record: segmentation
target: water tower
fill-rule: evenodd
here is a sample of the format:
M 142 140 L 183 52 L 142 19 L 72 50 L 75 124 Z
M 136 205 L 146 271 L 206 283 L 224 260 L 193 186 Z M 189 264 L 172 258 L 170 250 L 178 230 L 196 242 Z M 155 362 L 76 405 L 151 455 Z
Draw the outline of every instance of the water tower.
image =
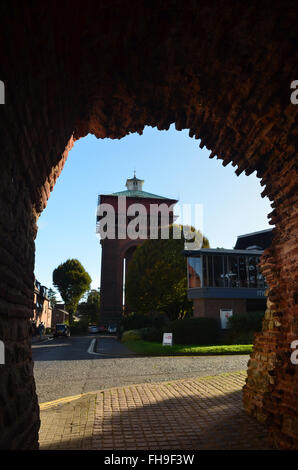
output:
M 109 194 L 98 195 L 97 223 L 97 233 L 100 233 L 100 227 L 104 220 L 106 213 L 103 209 L 107 203 L 112 207 L 115 213 L 115 233 L 100 240 L 102 250 L 101 269 L 101 284 L 100 293 L 101 297 L 100 314 L 100 324 L 118 324 L 123 313 L 127 311 L 127 306 L 125 300 L 125 285 L 126 273 L 131 259 L 136 248 L 144 242 L 144 232 L 150 239 L 149 225 L 150 227 L 150 212 L 152 215 L 152 208 L 157 206 L 166 205 L 169 217 L 169 224 L 173 223 L 174 219 L 173 207 L 178 201 L 143 191 L 143 186 L 144 180 L 138 179 L 134 173 L 134 176 L 126 180 L 126 190 Z M 143 218 L 144 220 L 145 232 L 140 228 L 140 236 L 134 239 L 129 236 L 128 224 L 135 218 L 129 214 L 133 204 L 141 204 L 145 212 Z M 160 226 L 160 217 L 157 222 Z

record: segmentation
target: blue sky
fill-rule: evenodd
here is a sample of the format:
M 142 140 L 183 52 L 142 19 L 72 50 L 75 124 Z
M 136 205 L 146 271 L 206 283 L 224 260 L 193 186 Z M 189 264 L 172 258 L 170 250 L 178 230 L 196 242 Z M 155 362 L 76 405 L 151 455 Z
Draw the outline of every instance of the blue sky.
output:
M 144 191 L 180 200 L 179 205 L 188 204 L 203 204 L 203 230 L 209 241 L 211 247 L 233 248 L 238 235 L 266 229 L 271 227 L 268 223 L 267 215 L 271 210 L 270 201 L 266 198 L 261 198 L 262 187 L 255 173 L 249 176 L 244 175 L 236 176 L 232 165 L 223 167 L 220 160 L 208 158 L 210 152 L 199 148 L 199 141 L 188 137 L 188 130 L 178 131 L 173 126 L 167 131 L 159 131 L 155 128 L 146 127 L 142 136 L 135 134 L 131 134 L 120 140 L 98 139 L 90 135 L 76 142 L 52 193 L 47 206 L 37 222 L 39 227 L 36 244 L 35 276 L 44 285 L 52 288 L 52 272 L 61 263 L 70 258 L 78 258 L 92 278 L 92 289 L 100 286 L 101 249 L 96 233 L 96 207 L 98 194 L 106 194 L 126 189 L 125 184 L 127 178 L 132 177 L 135 168 L 137 177 L 146 181 L 143 187 Z

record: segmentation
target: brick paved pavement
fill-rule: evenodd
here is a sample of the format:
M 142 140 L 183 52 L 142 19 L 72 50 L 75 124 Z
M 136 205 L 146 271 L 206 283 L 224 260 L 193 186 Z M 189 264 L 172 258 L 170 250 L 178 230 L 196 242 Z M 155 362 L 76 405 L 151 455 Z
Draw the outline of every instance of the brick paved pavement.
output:
M 185 379 L 176 381 L 133 385 L 104 390 L 57 402 L 41 405 L 40 449 L 102 449 L 106 450 L 167 449 L 253 449 L 257 450 L 270 449 L 264 426 L 245 414 L 242 405 L 242 390 L 247 372 L 235 372 L 211 377 L 201 377 L 197 379 Z

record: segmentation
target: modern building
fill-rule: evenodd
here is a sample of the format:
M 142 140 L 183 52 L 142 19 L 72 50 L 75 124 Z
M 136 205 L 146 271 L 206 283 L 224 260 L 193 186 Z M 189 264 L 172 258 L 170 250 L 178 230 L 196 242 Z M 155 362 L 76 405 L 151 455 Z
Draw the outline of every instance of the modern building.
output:
M 260 257 L 265 249 L 270 246 L 272 237 L 272 229 L 238 236 L 236 244 L 234 249 L 213 249 L 185 250 L 185 255 L 187 259 L 188 291 L 188 297 L 193 300 L 194 308 L 194 317 L 211 317 L 220 319 L 222 328 L 226 327 L 227 318 L 235 313 L 239 314 L 251 311 L 260 311 L 266 309 L 266 282 L 259 268 Z
M 33 322 L 38 326 L 42 321 L 46 329 L 47 328 L 50 328 L 52 323 L 52 310 L 48 296 L 48 289 L 35 279 L 34 290 L 34 301 L 33 318 Z
M 100 324 L 118 324 L 124 311 L 130 310 L 125 301 L 125 281 L 127 269 L 130 261 L 136 248 L 148 238 L 152 238 L 151 227 L 158 228 L 173 223 L 174 219 L 173 209 L 178 200 L 168 198 L 143 191 L 143 180 L 138 179 L 135 174 L 133 178 L 126 179 L 126 190 L 105 195 L 100 195 L 98 199 L 97 220 L 97 233 L 100 234 L 102 247 L 100 301 Z M 137 224 L 138 234 L 132 230 Z M 110 218 L 107 220 L 108 212 L 110 212 Z M 108 227 L 110 221 L 112 226 Z

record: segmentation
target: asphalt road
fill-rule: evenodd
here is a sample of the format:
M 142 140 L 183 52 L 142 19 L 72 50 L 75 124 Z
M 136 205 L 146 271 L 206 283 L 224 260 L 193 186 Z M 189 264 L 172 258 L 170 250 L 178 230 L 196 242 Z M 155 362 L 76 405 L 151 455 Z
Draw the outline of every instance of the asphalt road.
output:
M 97 336 L 97 344 L 93 354 L 87 351 L 94 336 L 84 336 L 59 339 L 53 339 L 35 342 L 32 346 L 32 353 L 34 362 L 34 372 L 38 397 L 41 403 L 68 396 L 124 385 L 151 382 L 157 382 L 219 374 L 225 372 L 237 371 L 246 369 L 249 355 L 176 357 L 137 357 L 129 352 L 126 348 L 113 337 Z

